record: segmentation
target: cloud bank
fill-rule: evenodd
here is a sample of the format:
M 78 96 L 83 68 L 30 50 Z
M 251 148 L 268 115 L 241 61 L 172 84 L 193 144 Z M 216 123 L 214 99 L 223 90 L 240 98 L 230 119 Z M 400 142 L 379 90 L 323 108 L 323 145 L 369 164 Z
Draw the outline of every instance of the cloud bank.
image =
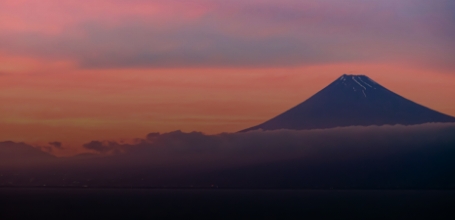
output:
M 344 127 L 329 129 L 304 130 L 300 131 L 292 130 L 261 131 L 261 130 L 242 133 L 224 133 L 216 135 L 207 135 L 200 132 L 192 132 L 188 133 L 177 131 L 162 134 L 156 133 L 151 133 L 144 139 L 137 139 L 135 144 L 123 144 L 112 141 L 94 141 L 84 144 L 84 148 L 91 150 L 97 155 L 102 155 L 109 160 L 120 160 L 119 166 L 123 163 L 131 165 L 167 165 L 187 163 L 192 164 L 205 164 L 209 167 L 225 167 L 301 158 L 312 160 L 316 158 L 324 160 L 337 159 L 347 160 L 364 157 L 384 155 L 416 150 L 421 146 L 426 146 L 432 143 L 452 143 L 455 139 L 455 123 L 430 123 L 429 124 L 409 126 L 398 125 L 390 126 L 362 126 Z M 9 142 L 1 142 L 2 155 L 6 158 L 11 158 L 11 161 L 20 161 L 27 158 L 28 152 L 34 152 L 34 156 L 47 158 L 47 155 L 28 145 Z M 60 147 L 56 142 L 51 144 L 56 148 Z M 60 158 L 66 160 L 71 158 Z
M 298 158 L 328 158 L 337 157 L 345 159 L 370 155 L 387 154 L 418 149 L 418 146 L 430 143 L 442 143 L 455 141 L 455 123 L 429 123 L 428 124 L 408 126 L 401 125 L 340 127 L 331 129 L 301 130 L 286 130 L 264 131 L 260 130 L 238 133 L 223 133 L 215 135 L 209 135 L 199 132 L 192 132 L 188 133 L 177 131 L 166 133 L 149 133 L 145 139 L 137 139 L 135 144 L 123 144 L 112 141 L 92 141 L 82 146 L 91 151 L 95 154 L 107 157 L 128 159 L 128 163 L 140 163 L 147 162 L 151 164 L 162 163 L 172 163 L 187 159 L 197 162 L 211 161 L 217 163 L 238 164 Z M 1 156 L 18 161 L 29 158 L 28 156 L 48 158 L 47 154 L 27 144 L 10 142 L 0 142 Z M 61 148 L 61 142 L 51 142 L 50 145 L 56 148 Z M 402 147 L 394 147 L 398 145 Z
M 129 158 L 131 162 L 136 161 L 148 161 L 152 164 L 156 162 L 169 163 L 177 163 L 187 160 L 195 163 L 206 162 L 216 164 L 220 166 L 237 166 L 256 163 L 294 159 L 300 158 L 312 160 L 316 158 L 324 160 L 337 159 L 348 160 L 363 157 L 386 155 L 415 150 L 430 143 L 455 142 L 455 125 L 451 123 L 441 124 L 430 124 L 410 126 L 397 125 L 393 126 L 372 126 L 364 127 L 358 126 L 341 128 L 297 131 L 293 130 L 261 131 L 254 131 L 243 133 L 224 133 L 216 135 L 208 135 L 198 132 L 185 133 L 180 131 L 161 134 L 148 135 L 146 139 L 135 145 L 124 145 L 109 143 L 104 146 L 98 145 L 97 151 L 102 152 L 121 149 L 126 152 L 121 157 Z
M 7 176 L 19 185 L 33 185 L 37 182 L 29 182 L 26 176 L 32 173 L 42 182 L 59 186 L 124 186 L 129 184 L 137 187 L 188 184 L 199 181 L 203 185 L 211 181 L 234 185 L 246 179 L 265 178 L 261 184 L 269 184 L 276 175 L 281 176 L 285 174 L 292 177 L 292 183 L 297 182 L 303 184 L 298 178 L 301 174 L 317 176 L 311 179 L 321 181 L 325 184 L 328 180 L 315 178 L 327 174 L 331 179 L 347 172 L 361 173 L 354 178 L 363 178 L 367 175 L 385 175 L 400 176 L 416 173 L 420 176 L 430 173 L 444 175 L 440 177 L 427 177 L 439 184 L 440 178 L 447 176 L 444 172 L 450 172 L 455 169 L 455 165 L 448 160 L 455 155 L 455 123 L 431 123 L 422 125 L 406 126 L 399 125 L 389 126 L 350 127 L 327 129 L 297 131 L 293 130 L 253 131 L 242 133 L 224 133 L 216 135 L 208 135 L 198 132 L 185 133 L 178 131 L 161 134 L 152 132 L 144 139 L 138 139 L 136 144 L 122 144 L 110 141 L 93 141 L 83 146 L 97 154 L 81 155 L 69 158 L 54 158 L 36 150 L 31 155 L 22 152 L 31 152 L 33 148 L 24 144 L 17 144 L 10 142 L 0 143 L 1 156 L 10 159 L 0 163 L 0 171 L 13 176 L 3 175 L 0 182 L 4 186 Z M 29 173 L 14 176 L 14 172 L 22 172 Z M 225 176 L 231 176 L 233 183 L 226 180 Z M 257 177 L 253 176 L 269 172 L 273 173 Z M 254 186 L 258 182 L 244 183 Z M 337 171 L 338 167 L 346 169 L 345 171 Z M 426 170 L 438 169 L 436 173 Z M 15 169 L 18 164 L 23 165 Z M 304 183 L 309 183 L 307 178 Z

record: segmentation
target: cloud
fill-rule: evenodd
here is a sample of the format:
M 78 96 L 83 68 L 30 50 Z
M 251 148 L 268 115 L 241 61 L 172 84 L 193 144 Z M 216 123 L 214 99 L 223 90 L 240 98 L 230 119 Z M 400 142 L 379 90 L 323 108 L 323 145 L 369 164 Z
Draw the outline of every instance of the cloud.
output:
M 264 184 L 273 184 L 277 177 L 296 181 L 300 184 L 307 184 L 309 180 L 300 180 L 303 173 L 314 178 L 315 184 L 327 184 L 327 178 L 340 178 L 336 184 L 342 184 L 344 176 L 350 179 L 350 184 L 356 184 L 367 175 L 378 175 L 367 184 L 375 184 L 375 181 L 386 181 L 380 184 L 394 184 L 400 181 L 392 178 L 403 177 L 406 184 L 426 186 L 430 183 L 420 180 L 411 181 L 406 175 L 415 175 L 411 178 L 430 178 L 432 184 L 442 183 L 440 179 L 455 168 L 451 158 L 455 155 L 455 123 L 431 123 L 421 125 L 405 126 L 401 125 L 387 126 L 350 127 L 297 131 L 293 130 L 255 131 L 240 133 L 223 133 L 211 136 L 200 132 L 186 132 L 176 131 L 162 134 L 156 133 L 149 134 L 146 139 L 140 139 L 134 144 L 122 144 L 111 141 L 92 141 L 83 146 L 99 154 L 55 159 L 27 145 L 9 142 L 0 144 L 1 155 L 17 164 L 26 161 L 35 176 L 46 178 L 51 174 L 58 176 L 66 175 L 65 179 L 52 179 L 54 185 L 65 185 L 64 181 L 100 186 L 123 186 L 127 185 L 142 186 L 155 186 L 163 184 L 177 185 L 200 181 L 205 184 L 215 181 L 225 184 L 239 184 L 243 181 L 257 181 L 262 178 Z M 11 169 L 9 164 L 4 162 L 0 164 L 0 170 Z M 32 157 L 23 157 L 21 152 L 33 152 Z M 40 164 L 52 164 L 40 169 Z M 31 162 L 28 158 L 41 158 Z M 30 184 L 24 176 L 25 185 Z
M 432 144 L 445 143 L 455 143 L 455 123 L 429 123 L 428 124 L 408 126 L 399 125 L 342 127 L 329 129 L 303 130 L 286 130 L 264 131 L 260 130 L 237 133 L 223 133 L 215 135 L 209 135 L 199 132 L 188 132 L 177 131 L 166 133 L 149 133 L 145 139 L 137 139 L 136 144 L 124 144 L 113 141 L 92 141 L 83 145 L 83 147 L 105 156 L 107 165 L 121 161 L 125 164 L 134 165 L 170 165 L 185 164 L 189 166 L 201 164 L 206 167 L 217 168 L 295 159 L 345 160 L 403 153 L 416 150 L 420 147 L 428 147 Z M 10 142 L 0 142 L 3 157 L 8 158 L 21 157 L 22 152 L 26 156 L 49 158 L 47 154 L 27 144 Z M 62 147 L 60 142 L 48 143 L 57 148 Z
M 17 143 L 9 141 L 4 142 L 0 142 L 0 167 L 1 169 L 16 167 L 16 166 L 25 167 L 31 166 L 32 167 L 38 164 L 42 164 L 50 162 L 56 159 L 51 155 L 41 151 L 41 150 L 30 145 L 23 143 Z
M 92 150 L 99 153 L 107 154 L 114 153 L 118 153 L 120 149 L 121 145 L 121 144 L 115 142 L 105 141 L 104 142 L 98 141 L 91 141 L 91 142 L 84 144 L 83 147 L 89 150 Z
M 146 140 L 154 141 L 152 140 L 154 140 L 161 135 L 160 134 L 159 132 L 153 132 L 148 134 L 147 133 Z
M 139 140 L 137 144 L 121 144 L 113 142 L 107 142 L 93 141 L 84 145 L 85 148 L 93 150 L 103 154 L 109 153 L 114 155 L 105 159 L 104 167 L 115 166 L 137 167 L 138 170 L 147 167 L 162 167 L 174 168 L 177 174 L 181 168 L 189 172 L 205 172 L 222 169 L 254 165 L 274 162 L 294 160 L 322 161 L 329 162 L 354 160 L 368 158 L 384 157 L 415 152 L 416 150 L 431 151 L 431 147 L 440 143 L 455 143 L 455 124 L 444 123 L 409 126 L 396 125 L 392 126 L 385 126 L 351 127 L 327 129 L 297 131 L 293 130 L 255 131 L 243 133 L 224 133 L 216 135 L 206 135 L 200 132 L 192 132 L 188 133 L 177 131 L 162 134 L 154 133 L 149 134 L 146 139 Z
M 62 143 L 60 142 L 50 142 L 49 144 L 54 147 L 60 149 L 62 148 Z
M 89 10 L 80 5 L 64 5 L 60 7 L 71 11 L 68 7 L 77 7 L 90 14 L 102 13 L 103 17 L 91 16 L 79 17 L 75 14 L 71 22 L 62 26 L 62 31 L 57 34 L 42 33 L 38 31 L 6 31 L 0 34 L 1 45 L 0 50 L 10 54 L 44 57 L 55 59 L 62 58 L 73 60 L 83 68 L 173 67 L 246 67 L 289 66 L 359 61 L 364 62 L 397 62 L 427 63 L 437 66 L 453 67 L 451 60 L 455 46 L 452 40 L 455 35 L 453 13 L 446 9 L 454 6 L 452 2 L 443 0 L 429 3 L 425 1 L 392 1 L 370 2 L 354 0 L 344 1 L 279 1 L 209 1 L 201 0 L 190 4 L 174 1 L 165 2 L 157 1 L 150 3 L 139 1 L 128 3 L 122 1 L 104 2 L 108 7 L 93 7 Z M 154 7 L 167 9 L 170 17 L 160 14 L 151 13 Z M 111 13 L 104 11 L 105 8 L 122 9 Z M 197 15 L 195 19 L 190 19 L 192 13 L 182 13 L 192 11 Z M 154 14 L 151 18 L 147 14 Z

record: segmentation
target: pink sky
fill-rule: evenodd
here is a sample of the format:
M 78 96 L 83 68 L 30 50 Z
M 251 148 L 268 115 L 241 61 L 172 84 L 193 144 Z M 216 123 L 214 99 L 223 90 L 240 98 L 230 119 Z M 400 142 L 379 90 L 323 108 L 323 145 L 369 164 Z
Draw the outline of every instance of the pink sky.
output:
M 235 131 L 260 123 L 305 100 L 344 73 L 365 74 L 400 95 L 438 111 L 455 116 L 455 21 L 453 1 L 439 0 L 434 1 L 410 0 L 361 1 L 357 0 L 337 1 L 260 0 L 241 1 L 201 0 L 189 1 L 169 0 L 163 1 L 127 0 L 70 1 L 46 0 L 2 0 L 0 4 L 0 99 L 0 140 L 22 141 L 43 146 L 52 141 L 61 141 L 65 149 L 53 153 L 64 155 L 73 154 L 81 150 L 80 146 L 92 140 L 127 140 L 144 137 L 148 132 L 187 131 L 201 131 L 209 134 Z

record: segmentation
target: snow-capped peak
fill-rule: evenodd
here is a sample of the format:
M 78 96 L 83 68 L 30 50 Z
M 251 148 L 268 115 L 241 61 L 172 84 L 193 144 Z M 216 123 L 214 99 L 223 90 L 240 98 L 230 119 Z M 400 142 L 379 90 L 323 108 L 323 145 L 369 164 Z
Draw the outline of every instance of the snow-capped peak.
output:
M 346 87 L 351 87 L 353 91 L 358 92 L 356 91 L 362 92 L 365 97 L 366 97 L 366 91 L 370 89 L 377 89 L 376 87 L 377 83 L 373 81 L 368 77 L 364 75 L 353 75 L 343 74 L 337 81 L 344 85 Z

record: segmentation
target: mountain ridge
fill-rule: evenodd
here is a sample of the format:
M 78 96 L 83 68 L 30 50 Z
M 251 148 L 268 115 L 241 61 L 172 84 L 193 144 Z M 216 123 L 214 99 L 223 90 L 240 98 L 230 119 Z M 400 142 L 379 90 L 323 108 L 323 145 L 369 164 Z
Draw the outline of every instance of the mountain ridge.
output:
M 343 75 L 315 94 L 303 102 L 267 121 L 263 123 L 240 131 L 241 132 L 260 129 L 265 130 L 290 129 L 295 130 L 320 129 L 338 127 L 353 126 L 384 125 L 393 125 L 397 124 L 408 125 L 420 124 L 434 122 L 455 122 L 455 118 L 436 111 L 407 99 L 389 90 L 365 75 L 351 75 L 343 74 Z

